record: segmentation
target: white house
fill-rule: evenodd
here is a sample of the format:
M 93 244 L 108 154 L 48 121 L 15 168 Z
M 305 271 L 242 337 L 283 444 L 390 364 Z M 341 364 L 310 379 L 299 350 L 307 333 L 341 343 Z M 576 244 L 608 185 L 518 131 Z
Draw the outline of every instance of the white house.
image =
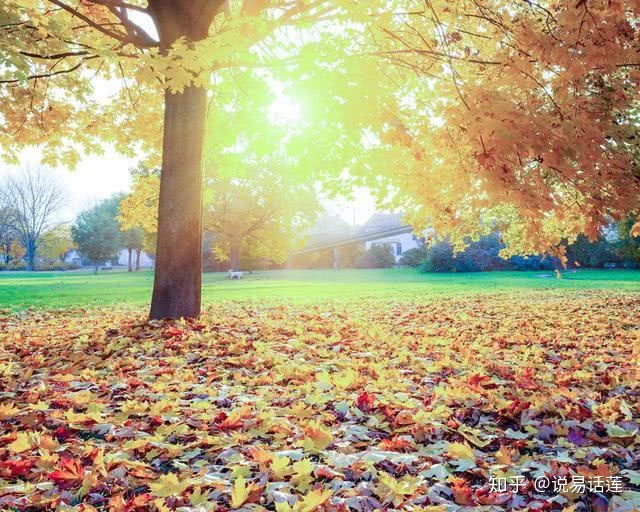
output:
M 367 240 L 365 243 L 365 249 L 367 250 L 373 246 L 386 245 L 391 246 L 397 263 L 398 263 L 405 252 L 411 249 L 415 249 L 421 247 L 422 243 L 414 234 L 408 233 L 388 237 L 380 238 L 373 240 Z
M 143 250 L 140 254 L 140 268 L 144 268 L 148 269 L 154 267 L 154 259 L 149 255 L 145 252 Z M 128 266 L 128 249 L 125 248 L 120 250 L 118 254 L 118 266 Z M 132 264 L 135 269 L 136 262 L 136 251 L 132 251 Z
M 100 264 L 100 267 L 128 267 L 128 250 L 124 248 L 121 249 L 113 260 L 106 261 Z M 86 261 L 77 250 L 74 249 L 69 252 L 65 258 L 65 262 L 74 264 L 80 266 L 94 266 Z M 155 263 L 153 258 L 145 252 L 143 250 L 140 254 L 140 268 L 145 269 L 152 269 Z M 132 265 L 135 269 L 136 261 L 136 252 L 132 250 Z
M 423 241 L 413 233 L 411 229 L 402 222 L 403 213 L 374 213 L 366 223 L 361 226 L 360 231 L 363 235 L 370 233 L 374 238 L 365 240 L 365 249 L 367 250 L 373 246 L 386 245 L 391 246 L 397 263 L 399 262 L 403 254 L 408 250 L 418 248 L 423 245 Z M 379 236 L 379 232 L 390 231 L 395 230 L 400 231 L 399 233 L 388 236 Z M 404 226 L 406 229 L 402 233 Z

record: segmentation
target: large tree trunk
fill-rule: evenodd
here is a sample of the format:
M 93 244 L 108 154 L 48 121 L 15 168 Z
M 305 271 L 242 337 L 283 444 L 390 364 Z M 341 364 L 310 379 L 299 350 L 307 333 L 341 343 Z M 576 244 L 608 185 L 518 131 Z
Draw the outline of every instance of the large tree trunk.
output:
M 140 263 L 141 249 L 137 248 L 136 251 L 136 257 L 135 270 L 138 271 L 140 270 Z
M 207 96 L 205 88 L 188 86 L 182 92 L 172 93 L 167 89 L 165 95 L 164 134 L 159 204 L 156 259 L 154 287 L 150 315 L 152 319 L 187 317 L 196 317 L 200 314 L 201 292 L 202 182 L 202 157 Z M 149 8 L 159 33 L 161 52 L 167 52 L 175 41 L 184 36 L 188 42 L 195 42 L 207 37 L 210 26 L 216 14 L 224 4 L 224 0 L 148 0 Z
M 230 243 L 230 268 L 233 270 L 240 270 L 239 266 L 240 264 L 240 251 L 241 241 L 238 239 L 232 239 Z
M 128 248 L 128 272 L 132 272 L 132 248 Z
M 202 182 L 202 171 L 201 167 L 206 107 L 206 92 L 204 88 L 188 87 L 181 93 L 174 94 L 169 91 L 165 92 L 165 105 L 163 155 L 160 187 L 155 277 L 150 317 L 154 319 L 188 317 L 196 317 L 200 314 L 201 291 Z

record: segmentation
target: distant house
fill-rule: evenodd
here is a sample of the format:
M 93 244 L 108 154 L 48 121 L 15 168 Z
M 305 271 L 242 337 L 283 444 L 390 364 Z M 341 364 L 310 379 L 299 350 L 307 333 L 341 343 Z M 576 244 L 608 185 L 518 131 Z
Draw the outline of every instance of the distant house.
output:
M 423 240 L 416 236 L 411 229 L 406 224 L 402 222 L 403 217 L 403 213 L 374 213 L 359 229 L 360 233 L 365 234 L 371 234 L 372 238 L 365 240 L 365 249 L 367 250 L 374 246 L 386 245 L 391 246 L 397 263 L 399 262 L 403 254 L 408 250 L 421 247 L 423 244 Z M 388 236 L 380 235 L 381 232 L 388 231 L 402 231 L 404 227 L 408 228 L 402 232 Z
M 140 254 L 140 269 L 149 269 L 154 267 L 155 262 L 153 258 L 143 250 Z M 128 266 L 128 250 L 125 248 L 120 250 L 117 259 L 117 265 L 122 266 Z M 132 258 L 132 262 L 135 269 L 136 254 L 133 250 Z
M 311 253 L 315 251 L 322 251 L 333 250 L 334 268 L 341 266 L 341 255 L 348 246 L 359 245 L 363 251 L 375 246 L 384 245 L 392 247 L 392 249 L 397 264 L 405 252 L 423 245 L 423 239 L 413 233 L 413 228 L 403 222 L 403 213 L 375 213 L 363 224 L 359 226 L 351 226 L 340 217 L 327 215 L 322 217 L 313 228 L 306 230 L 307 244 L 298 254 Z
M 128 250 L 124 248 L 112 259 L 101 263 L 100 267 L 106 268 L 123 267 L 126 269 L 128 266 Z M 95 265 L 91 262 L 86 260 L 78 251 L 74 249 L 68 253 L 64 262 L 76 265 L 80 267 L 92 267 Z M 152 269 L 155 263 L 153 258 L 145 252 L 143 250 L 140 255 L 140 269 Z M 135 250 L 132 255 L 132 263 L 135 269 L 136 254 L 135 255 Z

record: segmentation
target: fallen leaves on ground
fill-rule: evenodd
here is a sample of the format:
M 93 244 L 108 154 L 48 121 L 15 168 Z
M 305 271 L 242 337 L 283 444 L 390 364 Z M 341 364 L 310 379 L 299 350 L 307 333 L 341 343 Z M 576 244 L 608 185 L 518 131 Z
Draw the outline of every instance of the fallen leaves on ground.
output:
M 0 317 L 0 508 L 20 510 L 57 509 L 130 511 L 157 510 L 269 510 L 293 512 L 399 509 L 410 511 L 497 510 L 625 511 L 640 508 L 640 384 L 640 297 L 606 292 L 542 292 L 414 303 L 369 301 L 358 305 L 277 306 L 261 307 L 244 303 L 212 306 L 199 321 L 145 322 L 143 311 L 127 312 L 98 309 L 47 313 L 27 312 Z M 534 478 L 604 478 L 621 477 L 624 489 L 619 492 L 538 491 L 533 486 Z M 491 478 L 521 476 L 521 487 L 501 493 L 490 488 Z

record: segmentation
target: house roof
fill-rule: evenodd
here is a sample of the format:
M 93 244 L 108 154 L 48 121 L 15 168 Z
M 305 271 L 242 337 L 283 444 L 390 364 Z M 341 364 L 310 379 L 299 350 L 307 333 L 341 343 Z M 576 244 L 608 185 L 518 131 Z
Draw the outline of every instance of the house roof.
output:
M 360 227 L 359 232 L 364 233 L 373 232 L 391 228 L 400 227 L 406 224 L 402 221 L 404 214 L 400 212 L 394 213 L 384 213 L 376 212 Z

